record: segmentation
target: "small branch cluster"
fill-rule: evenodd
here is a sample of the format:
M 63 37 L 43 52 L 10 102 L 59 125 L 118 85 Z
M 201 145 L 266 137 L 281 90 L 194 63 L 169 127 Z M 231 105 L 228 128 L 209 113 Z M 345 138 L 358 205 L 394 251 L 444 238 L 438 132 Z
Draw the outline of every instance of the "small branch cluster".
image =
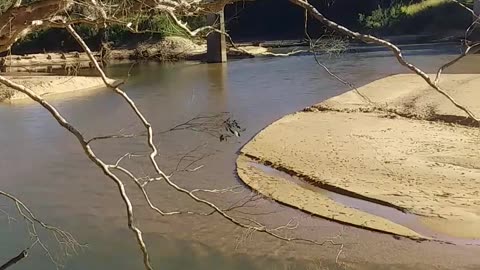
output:
M 39 234 L 39 228 L 48 231 L 57 242 L 61 249 L 62 256 L 69 256 L 73 254 L 77 254 L 78 250 L 83 247 L 71 234 L 57 227 L 45 223 L 36 217 L 32 211 L 20 200 L 13 195 L 0 190 L 0 196 L 6 198 L 14 203 L 18 213 L 25 221 L 27 225 L 27 229 L 31 242 L 30 246 L 21 251 L 21 253 L 4 264 L 0 269 L 5 269 L 15 264 L 26 257 L 31 249 L 38 246 L 42 249 L 54 265 L 58 268 L 63 266 L 61 258 L 57 258 L 50 250 L 47 245 L 41 238 Z M 13 219 L 7 214 L 9 221 Z

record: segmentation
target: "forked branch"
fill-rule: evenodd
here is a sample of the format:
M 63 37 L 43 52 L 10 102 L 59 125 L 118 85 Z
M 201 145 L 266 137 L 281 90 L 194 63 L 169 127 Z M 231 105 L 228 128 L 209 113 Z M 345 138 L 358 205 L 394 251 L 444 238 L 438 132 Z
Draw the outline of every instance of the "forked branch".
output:
M 32 242 L 30 246 L 26 248 L 17 256 L 13 258 L 0 267 L 0 270 L 5 269 L 15 264 L 26 257 L 31 249 L 38 245 L 47 255 L 53 264 L 58 268 L 62 266 L 61 262 L 55 258 L 39 235 L 37 226 L 48 232 L 56 239 L 65 256 L 67 256 L 71 253 L 77 253 L 77 250 L 82 247 L 71 234 L 57 227 L 48 224 L 38 219 L 30 209 L 19 199 L 15 196 L 9 193 L 0 190 L 0 197 L 8 198 L 15 206 L 19 215 L 24 219 L 27 225 L 27 230 Z
M 459 103 L 443 89 L 427 74 L 422 70 L 405 59 L 399 47 L 388 41 L 369 35 L 359 33 L 351 30 L 328 19 L 307 1 L 301 0 L 290 0 L 290 2 L 306 10 L 315 18 L 320 22 L 331 29 L 348 36 L 369 44 L 375 44 L 383 46 L 389 49 L 394 55 L 399 63 L 418 75 L 430 86 L 439 93 L 448 99 L 452 104 L 465 113 L 476 122 L 480 121 L 469 109 Z
M 274 230 L 273 231 L 265 226 L 254 226 L 243 223 L 228 214 L 215 204 L 205 199 L 200 198 L 195 194 L 195 190 L 191 191 L 185 188 L 180 186 L 170 179 L 172 178 L 165 173 L 160 168 L 156 160 L 158 154 L 158 150 L 154 142 L 154 134 L 152 126 L 133 101 L 126 93 L 119 88 L 108 83 L 108 79 L 90 50 L 88 46 L 70 25 L 66 28 L 79 43 L 87 54 L 102 78 L 106 86 L 111 88 L 116 93 L 120 95 L 127 103 L 140 120 L 147 132 L 146 144 L 150 149 L 149 160 L 157 175 L 155 179 L 161 179 L 168 185 L 177 191 L 186 195 L 196 202 L 207 206 L 227 220 L 241 227 L 259 232 L 262 232 L 284 241 L 295 241 L 313 244 L 322 245 L 326 243 L 330 243 L 334 245 L 340 245 L 328 240 L 323 242 L 307 239 L 291 237 L 284 237 Z M 126 173 L 126 170 L 121 170 L 125 173 Z M 152 205 L 149 206 L 153 209 Z

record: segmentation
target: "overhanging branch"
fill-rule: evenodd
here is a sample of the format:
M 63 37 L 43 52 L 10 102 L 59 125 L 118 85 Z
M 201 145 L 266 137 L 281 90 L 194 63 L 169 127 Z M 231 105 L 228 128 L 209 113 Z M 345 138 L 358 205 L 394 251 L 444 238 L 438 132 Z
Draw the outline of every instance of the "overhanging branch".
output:
M 369 35 L 359 33 L 351 30 L 328 19 L 313 6 L 309 2 L 302 0 L 290 0 L 290 2 L 306 10 L 315 18 L 320 22 L 331 29 L 343 34 L 354 38 L 368 44 L 376 44 L 388 48 L 394 55 L 399 63 L 418 75 L 430 86 L 439 93 L 445 97 L 456 107 L 467 114 L 472 119 L 477 122 L 480 122 L 480 120 L 467 108 L 459 103 L 443 89 L 428 75 L 422 70 L 406 60 L 403 55 L 401 50 L 394 44 L 385 40 Z

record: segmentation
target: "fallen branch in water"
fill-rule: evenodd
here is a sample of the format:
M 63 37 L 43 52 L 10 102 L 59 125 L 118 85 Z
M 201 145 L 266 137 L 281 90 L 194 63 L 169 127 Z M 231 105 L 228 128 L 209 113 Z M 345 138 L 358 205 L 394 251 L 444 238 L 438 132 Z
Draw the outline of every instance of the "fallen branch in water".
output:
M 11 259 L 7 262 L 4 264 L 0 266 L 0 270 L 4 270 L 14 265 L 20 261 L 28 256 L 28 251 L 26 250 L 22 250 L 19 255 Z
M 61 262 L 55 258 L 39 235 L 37 226 L 39 226 L 46 231 L 50 232 L 51 234 L 56 240 L 64 252 L 63 256 L 67 256 L 71 253 L 77 253 L 77 249 L 82 247 L 71 234 L 57 227 L 48 224 L 40 220 L 34 214 L 20 199 L 9 193 L 0 190 L 0 196 L 6 198 L 14 203 L 18 213 L 25 221 L 27 224 L 27 230 L 29 235 L 32 240 L 32 244 L 23 251 L 27 252 L 38 244 L 49 258 L 54 265 L 58 268 L 63 266 Z M 7 268 L 25 257 L 20 258 L 20 255 L 11 260 L 5 264 Z M 0 76 L 0 82 L 3 77 Z

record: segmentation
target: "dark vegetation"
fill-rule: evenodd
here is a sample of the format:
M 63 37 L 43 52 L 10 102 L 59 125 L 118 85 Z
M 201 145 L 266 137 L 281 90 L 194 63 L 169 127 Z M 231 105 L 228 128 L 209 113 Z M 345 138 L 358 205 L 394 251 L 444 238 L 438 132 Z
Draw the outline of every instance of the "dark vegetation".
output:
M 167 16 L 160 15 L 139 18 L 139 26 L 137 30 L 141 33 L 134 33 L 125 27 L 118 25 L 112 25 L 105 29 L 101 29 L 85 25 L 79 25 L 75 26 L 76 30 L 84 39 L 87 44 L 93 49 L 100 50 L 103 43 L 108 43 L 110 47 L 123 48 L 131 48 L 136 47 L 139 43 L 152 42 L 160 40 L 166 36 L 186 36 L 186 33 L 174 23 Z M 62 51 L 81 50 L 78 44 L 68 32 L 64 29 L 49 29 L 41 31 L 34 32 L 25 37 L 22 41 L 16 44 L 12 49 L 12 54 L 39 53 L 46 51 Z M 205 24 L 205 18 L 189 18 L 189 24 L 195 26 L 200 26 Z M 148 32 L 143 31 L 148 29 Z
M 354 30 L 384 35 L 425 34 L 443 34 L 447 31 L 460 31 L 466 29 L 472 21 L 472 16 L 459 5 L 449 1 L 437 0 L 326 0 L 310 1 L 327 17 Z M 228 28 L 235 39 L 245 40 L 254 39 L 293 39 L 302 38 L 304 34 L 304 12 L 299 8 L 295 8 L 286 0 L 259 0 L 252 2 L 238 3 L 227 8 L 226 13 L 229 23 Z M 325 33 L 324 28 L 315 20 L 310 20 L 309 28 L 312 35 L 320 36 Z M 459 0 L 469 6 L 473 5 L 473 0 Z M 432 5 L 423 5 L 424 2 Z
M 456 3 L 450 1 L 440 0 L 427 0 L 423 1 L 413 1 L 408 4 L 400 3 L 399 1 L 393 2 L 388 6 L 379 6 L 369 14 L 359 14 L 359 24 L 368 31 L 392 35 L 399 34 L 438 34 L 453 31 L 461 31 L 467 28 L 472 22 L 472 17 L 468 11 Z M 461 1 L 466 5 L 471 7 L 474 1 Z
M 441 0 L 320 0 L 311 2 L 329 18 L 352 29 L 383 35 L 422 34 L 440 35 L 465 29 L 471 23 L 471 16 L 462 8 L 452 2 Z M 304 11 L 294 6 L 287 0 L 258 0 L 251 2 L 239 2 L 226 8 L 227 29 L 234 40 L 239 41 L 272 40 L 299 39 L 304 38 Z M 156 15 L 140 18 L 140 30 L 145 29 L 155 30 L 155 33 L 135 34 L 120 26 L 112 26 L 103 30 L 84 25 L 77 26 L 77 29 L 91 47 L 98 50 L 103 42 L 107 41 L 112 47 L 134 47 L 141 42 L 153 42 L 169 35 L 185 35 L 167 16 Z M 16 54 L 49 51 L 81 50 L 75 42 L 66 31 L 59 29 L 51 29 L 30 34 L 12 49 L 12 53 Z M 331 35 L 336 33 L 329 33 L 315 20 L 309 20 L 309 33 L 316 38 L 326 34 Z M 197 26 L 205 23 L 204 18 L 190 18 L 190 23 Z M 471 5 L 472 0 L 463 0 L 467 5 Z M 422 5 L 434 1 L 432 5 Z

